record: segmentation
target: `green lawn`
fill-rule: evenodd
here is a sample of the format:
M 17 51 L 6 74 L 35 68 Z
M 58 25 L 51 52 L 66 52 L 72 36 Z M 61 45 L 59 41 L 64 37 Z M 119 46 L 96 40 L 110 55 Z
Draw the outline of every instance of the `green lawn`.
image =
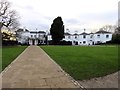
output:
M 41 46 L 42 49 L 50 55 L 50 57 L 54 59 L 61 67 L 75 79 L 78 80 L 90 79 L 90 78 L 103 76 L 114 72 L 118 71 L 118 47 L 116 46 L 84 46 Z
M 13 46 L 9 47 L 11 46 L 5 46 L 7 47 L 2 47 L 2 70 L 6 69 L 4 68 L 7 67 L 18 55 L 24 51 L 27 46 Z

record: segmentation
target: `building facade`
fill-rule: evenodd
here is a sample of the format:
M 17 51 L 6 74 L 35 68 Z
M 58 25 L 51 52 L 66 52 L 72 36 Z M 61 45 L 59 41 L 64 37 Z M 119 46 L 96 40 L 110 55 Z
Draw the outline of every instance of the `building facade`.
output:
M 73 42 L 72 43 L 72 45 L 93 45 L 101 43 L 106 43 L 107 41 L 111 41 L 112 37 L 112 33 L 104 31 L 97 31 L 99 32 L 92 33 L 88 33 L 84 32 L 80 34 L 76 34 L 78 33 L 74 34 L 66 33 L 63 35 L 66 37 L 62 40 L 67 41 Z M 48 42 L 52 40 L 51 36 L 50 34 L 46 34 L 46 32 L 42 31 L 34 32 L 36 31 L 21 31 L 23 32 L 18 32 L 18 42 L 21 43 L 26 43 L 30 45 L 34 45 L 47 44 L 47 43 L 49 44 Z
M 18 43 L 31 45 L 35 45 L 46 44 L 46 33 L 43 31 L 37 31 L 39 32 L 35 31 L 23 31 L 21 32 L 17 32 L 18 38 L 17 36 Z
M 89 33 L 89 34 L 84 32 L 80 34 L 74 34 L 72 35 L 68 33 L 65 34 L 65 38 L 63 40 L 67 41 L 71 41 L 72 43 L 72 45 L 93 45 L 103 43 L 105 43 L 112 40 L 112 33 L 104 31 L 99 31 L 95 33 Z
M 35 45 L 46 44 L 46 33 L 42 31 L 38 31 L 40 32 L 30 32 L 30 34 L 28 40 L 29 44 L 31 45 Z

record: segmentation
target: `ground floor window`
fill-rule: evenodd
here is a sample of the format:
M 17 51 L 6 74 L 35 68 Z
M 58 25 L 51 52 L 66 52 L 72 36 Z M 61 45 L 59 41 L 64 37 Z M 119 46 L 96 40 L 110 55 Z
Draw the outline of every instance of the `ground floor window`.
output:
M 83 44 L 87 43 L 85 42 L 87 41 L 83 41 Z
M 75 45 L 78 45 L 78 42 L 77 41 L 73 41 Z
M 97 41 L 98 45 L 100 42 L 101 41 Z

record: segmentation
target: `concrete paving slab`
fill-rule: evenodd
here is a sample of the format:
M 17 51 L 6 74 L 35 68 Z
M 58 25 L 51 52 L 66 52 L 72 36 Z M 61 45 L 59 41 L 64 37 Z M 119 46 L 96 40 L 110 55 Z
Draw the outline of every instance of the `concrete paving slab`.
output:
M 105 76 L 97 78 L 93 78 L 89 80 L 78 81 L 83 87 L 88 88 L 117 88 L 115 89 L 119 88 L 119 84 L 118 80 L 119 78 L 118 77 L 118 73 L 120 73 L 120 71 L 118 72 L 116 72 L 112 74 Z
M 71 77 L 66 74 L 49 56 L 38 46 L 29 46 L 26 50 L 15 59 L 2 73 L 2 87 L 5 88 L 38 88 L 79 88 L 80 90 L 80 85 L 73 82 L 73 81 L 77 82 L 75 80 L 71 79 Z

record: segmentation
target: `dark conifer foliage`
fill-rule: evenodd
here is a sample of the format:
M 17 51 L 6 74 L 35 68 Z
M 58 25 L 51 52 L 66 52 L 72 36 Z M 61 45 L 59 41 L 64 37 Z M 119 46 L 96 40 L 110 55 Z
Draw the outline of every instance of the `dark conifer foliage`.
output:
M 50 33 L 52 36 L 52 44 L 57 45 L 59 44 L 60 40 L 62 40 L 64 37 L 64 27 L 63 22 L 61 17 L 58 17 L 54 19 L 50 29 Z

